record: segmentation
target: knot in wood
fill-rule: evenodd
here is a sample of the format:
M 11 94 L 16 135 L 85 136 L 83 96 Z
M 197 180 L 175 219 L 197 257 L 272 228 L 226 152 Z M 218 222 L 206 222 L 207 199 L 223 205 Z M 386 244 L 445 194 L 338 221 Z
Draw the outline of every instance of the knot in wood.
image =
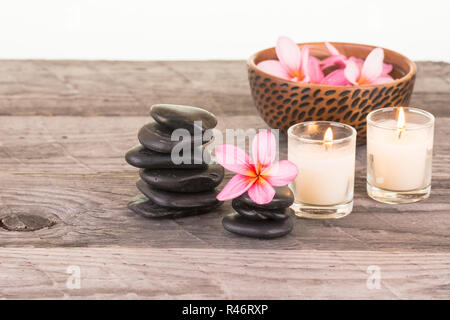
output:
M 21 214 L 13 214 L 15 215 L 10 215 L 0 218 L 0 227 L 9 231 L 16 231 L 23 232 L 34 231 L 55 225 L 55 222 L 43 217 L 37 215 Z

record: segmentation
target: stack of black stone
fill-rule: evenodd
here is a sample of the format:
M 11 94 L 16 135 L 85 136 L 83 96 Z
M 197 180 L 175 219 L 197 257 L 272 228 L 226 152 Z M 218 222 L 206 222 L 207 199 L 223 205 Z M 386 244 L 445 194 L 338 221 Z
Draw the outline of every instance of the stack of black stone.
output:
M 132 166 L 140 168 L 140 180 L 136 183 L 137 187 L 142 194 L 137 196 L 129 202 L 128 208 L 136 213 L 149 218 L 174 218 L 207 213 L 222 204 L 215 198 L 218 193 L 215 189 L 224 178 L 224 168 L 217 164 L 210 164 L 210 155 L 202 148 L 214 137 L 204 132 L 215 127 L 217 123 L 216 117 L 211 113 L 203 109 L 189 106 L 159 104 L 152 106 L 150 114 L 156 122 L 152 122 L 147 124 L 139 130 L 138 137 L 140 144 L 127 152 L 125 159 Z M 172 136 L 173 131 L 178 129 L 186 129 L 190 138 L 173 141 Z M 172 151 L 179 150 L 179 156 L 188 161 L 172 162 Z M 186 149 L 190 151 L 187 157 L 183 157 Z
M 276 193 L 272 201 L 268 204 L 260 205 L 252 201 L 247 192 L 232 201 L 232 206 L 237 212 L 225 216 L 222 222 L 225 229 L 233 233 L 249 237 L 267 239 L 280 237 L 286 235 L 292 231 L 293 227 L 293 220 L 290 215 L 290 207 L 294 200 L 294 195 L 288 186 L 275 188 Z

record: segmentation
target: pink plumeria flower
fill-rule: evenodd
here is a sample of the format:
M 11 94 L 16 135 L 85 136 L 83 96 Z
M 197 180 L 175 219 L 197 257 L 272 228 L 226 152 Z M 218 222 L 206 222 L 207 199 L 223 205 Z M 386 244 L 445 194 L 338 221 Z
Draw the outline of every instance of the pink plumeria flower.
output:
M 320 66 L 320 61 L 317 57 L 310 56 L 309 61 L 309 67 L 310 83 L 330 85 L 331 86 L 347 86 L 351 84 L 347 79 L 344 74 L 344 69 L 338 69 L 331 72 L 325 76 Z
M 331 56 L 321 61 L 320 65 L 322 70 L 332 66 L 338 67 L 339 69 L 332 71 L 328 75 L 324 77 L 321 83 L 323 84 L 341 86 L 348 86 L 352 84 L 345 75 L 345 68 L 348 61 L 352 61 L 356 63 L 359 69 L 362 69 L 364 63 L 363 59 L 352 57 L 348 58 L 340 53 L 330 42 L 324 42 Z M 383 69 L 381 77 L 384 78 L 392 78 L 388 75 L 392 70 L 392 65 L 383 63 Z
M 347 57 L 346 57 L 339 52 L 331 43 L 325 41 L 325 45 L 330 53 L 330 57 L 327 58 L 321 61 L 320 63 L 322 70 L 332 66 L 345 67 L 347 59 Z
M 321 66 L 321 61 L 317 58 L 313 56 L 310 56 L 308 62 L 309 62 L 308 67 L 308 72 L 310 80 L 310 83 L 318 84 L 322 84 L 334 86 L 343 86 L 350 85 L 350 82 L 346 79 L 342 68 L 331 72 L 326 76 L 324 74 L 323 69 Z
M 276 46 L 276 53 L 279 60 L 266 60 L 258 63 L 256 66 L 265 72 L 287 80 L 302 82 L 309 82 L 308 68 L 309 48 L 308 46 L 304 46 L 300 49 L 297 44 L 287 37 L 279 37 Z
M 383 63 L 382 76 L 389 76 L 389 74 L 392 70 L 393 68 L 392 64 L 389 64 Z M 347 60 L 351 60 L 353 61 L 357 64 L 359 69 L 362 69 L 363 63 L 364 65 L 364 60 L 359 58 L 353 57 L 351 57 Z
M 332 71 L 328 75 L 324 77 L 321 83 L 323 84 L 335 86 L 350 86 L 351 84 L 346 77 L 343 68 Z
M 217 147 L 215 151 L 217 160 L 224 168 L 236 173 L 217 196 L 218 200 L 223 201 L 230 200 L 239 196 L 246 192 L 253 201 L 258 204 L 266 204 L 272 201 L 275 194 L 274 186 L 285 186 L 295 178 L 298 173 L 297 166 L 288 160 L 284 160 L 274 163 L 276 155 L 276 141 L 275 137 L 271 131 L 267 130 L 256 135 L 252 142 L 252 149 L 253 159 L 243 150 L 233 145 L 226 144 Z
M 347 58 L 339 53 L 335 47 L 330 44 L 331 43 L 326 42 L 325 44 L 330 52 L 331 56 L 321 61 L 317 58 L 313 56 L 309 56 L 308 72 L 310 79 L 310 83 L 330 85 L 331 86 L 347 86 L 351 84 L 345 77 L 343 69 L 338 69 L 331 72 L 325 76 L 323 70 L 331 66 L 345 67 L 345 63 Z
M 309 82 L 318 84 L 322 83 L 322 82 L 324 78 L 324 74 L 320 66 L 321 61 L 317 58 L 313 56 L 310 56 L 308 62 L 308 73 L 310 80 Z
M 393 78 L 386 73 L 388 71 L 390 72 L 392 69 L 392 65 L 390 70 L 383 65 L 384 53 L 381 48 L 375 48 L 370 52 L 365 61 L 361 63 L 362 60 L 354 58 L 350 58 L 347 62 L 344 71 L 345 76 L 350 83 L 354 85 L 379 84 L 388 83 L 393 81 Z
M 320 62 L 322 70 L 326 69 L 328 67 L 332 66 L 336 66 L 344 69 L 348 60 L 352 60 L 362 67 L 364 60 L 359 58 L 352 57 L 348 58 L 340 53 L 331 43 L 325 41 L 325 45 L 330 53 L 331 56 L 325 59 Z M 393 68 L 392 64 L 387 64 L 383 63 L 383 74 L 387 75 L 391 72 Z

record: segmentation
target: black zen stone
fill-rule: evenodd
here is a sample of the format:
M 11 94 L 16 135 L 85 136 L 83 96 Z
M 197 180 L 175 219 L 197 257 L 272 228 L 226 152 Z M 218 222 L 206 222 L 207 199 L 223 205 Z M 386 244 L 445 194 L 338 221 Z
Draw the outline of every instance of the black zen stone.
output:
M 194 215 L 198 215 L 207 213 L 221 205 L 222 203 L 207 207 L 189 208 L 171 208 L 163 207 L 159 206 L 153 202 L 143 195 L 138 195 L 129 202 L 127 206 L 129 209 L 138 214 L 147 218 L 178 218 L 190 216 Z
M 233 213 L 224 217 L 222 221 L 223 226 L 227 231 L 244 236 L 255 238 L 268 239 L 280 237 L 286 235 L 292 231 L 293 227 L 293 221 L 291 217 L 283 220 L 261 220 L 257 221 L 245 218 L 237 213 Z
M 232 202 L 233 209 L 243 216 L 249 219 L 256 220 L 263 220 L 267 219 L 278 220 L 282 220 L 288 218 L 288 215 L 291 209 L 287 208 L 273 209 L 264 209 L 252 207 L 242 202 L 236 201 L 238 199 L 234 199 Z
M 213 114 L 206 110 L 200 108 L 188 106 L 164 104 L 156 104 L 151 107 L 150 114 L 157 122 L 173 129 L 183 128 L 194 134 L 195 128 L 201 132 L 201 131 L 214 128 L 217 124 L 217 119 Z M 194 123 L 202 121 L 200 123 Z
M 282 187 L 275 187 L 276 194 L 271 202 L 267 204 L 261 205 L 256 204 L 249 196 L 247 192 L 246 192 L 239 197 L 235 199 L 237 203 L 242 203 L 252 207 L 264 209 L 275 209 L 286 208 L 292 205 L 294 201 L 294 196 L 292 192 L 288 186 L 284 186 Z
M 128 151 L 125 156 L 126 161 L 131 165 L 138 168 L 159 169 L 169 169 L 173 168 L 186 169 L 199 169 L 206 168 L 209 161 L 210 163 L 210 153 L 204 152 L 204 159 L 202 159 L 202 153 L 203 149 L 199 148 L 195 148 L 198 152 L 191 151 L 191 156 L 188 163 L 174 164 L 172 161 L 170 153 L 161 153 L 147 149 L 141 145 L 137 145 Z
M 142 193 L 153 202 L 160 206 L 164 207 L 175 208 L 186 208 L 207 207 L 216 205 L 220 202 L 215 198 L 218 193 L 216 190 L 212 190 L 203 192 L 189 193 L 178 193 L 161 190 L 156 189 L 150 186 L 142 180 L 140 180 L 135 184 L 141 193 Z
M 204 169 L 144 169 L 140 170 L 140 177 L 148 184 L 155 188 L 168 191 L 177 192 L 198 192 L 211 190 L 220 184 L 224 176 L 224 168 L 218 164 L 212 164 Z
M 180 148 L 187 145 L 190 146 L 194 145 L 196 146 L 200 146 L 205 143 L 209 142 L 209 139 L 203 139 L 203 134 L 197 136 L 193 136 L 189 135 L 186 137 L 179 137 L 178 140 L 172 140 L 172 135 L 173 129 L 164 126 L 158 123 L 154 122 L 153 123 L 149 123 L 144 126 L 139 130 L 138 137 L 140 143 L 148 149 L 163 153 L 171 153 L 172 149 L 176 146 Z

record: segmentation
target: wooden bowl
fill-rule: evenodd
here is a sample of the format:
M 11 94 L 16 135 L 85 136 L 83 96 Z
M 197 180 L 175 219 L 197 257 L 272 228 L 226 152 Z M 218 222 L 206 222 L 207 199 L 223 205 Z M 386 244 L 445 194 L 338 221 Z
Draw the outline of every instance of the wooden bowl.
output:
M 290 126 L 300 122 L 315 120 L 324 120 L 340 122 L 353 126 L 357 131 L 357 141 L 361 143 L 366 141 L 366 116 L 373 110 L 386 107 L 408 106 L 413 89 L 416 72 L 416 65 L 410 60 L 401 54 L 384 48 L 384 62 L 394 65 L 390 74 L 395 80 L 389 84 L 353 86 L 334 86 L 315 84 L 300 83 L 283 79 L 264 72 L 255 66 L 263 60 L 277 59 L 274 47 L 257 52 L 248 59 L 248 74 L 252 97 L 259 112 L 267 124 L 271 127 L 285 133 Z M 332 43 L 343 55 L 365 59 L 374 46 L 338 42 Z M 297 45 L 310 45 L 310 54 L 321 59 L 330 55 L 323 42 L 314 43 L 302 43 Z

